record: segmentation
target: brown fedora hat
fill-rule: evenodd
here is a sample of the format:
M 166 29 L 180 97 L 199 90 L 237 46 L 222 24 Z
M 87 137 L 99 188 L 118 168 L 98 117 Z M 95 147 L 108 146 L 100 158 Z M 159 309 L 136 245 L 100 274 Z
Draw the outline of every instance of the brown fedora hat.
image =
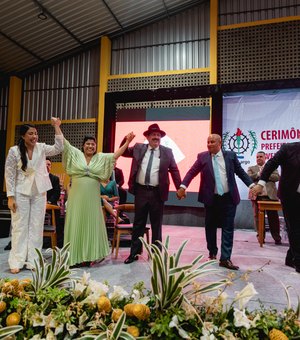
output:
M 159 124 L 153 124 L 149 126 L 147 131 L 146 131 L 142 134 L 147 137 L 148 136 L 152 133 L 154 132 L 158 132 L 162 135 L 160 136 L 163 137 L 167 134 L 164 131 L 160 130 L 160 129 L 158 125 Z

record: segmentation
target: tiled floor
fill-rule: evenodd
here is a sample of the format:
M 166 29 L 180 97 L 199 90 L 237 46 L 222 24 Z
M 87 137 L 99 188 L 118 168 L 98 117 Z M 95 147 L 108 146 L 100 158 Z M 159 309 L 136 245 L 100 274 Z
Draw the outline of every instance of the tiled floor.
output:
M 235 274 L 234 284 L 226 289 L 227 294 L 232 298 L 235 292 L 241 290 L 246 283 L 241 279 L 247 271 L 250 271 L 248 282 L 253 282 L 256 289 L 259 294 L 252 299 L 249 306 L 251 308 L 256 308 L 261 300 L 267 306 L 271 305 L 278 309 L 283 309 L 286 305 L 287 300 L 283 286 L 291 286 L 290 293 L 293 305 L 296 306 L 297 300 L 297 294 L 300 295 L 300 274 L 296 273 L 293 269 L 284 265 L 285 255 L 288 248 L 287 240 L 283 240 L 283 245 L 277 247 L 267 232 L 265 247 L 260 248 L 257 241 L 255 232 L 247 230 L 236 230 L 232 260 L 234 264 L 240 265 L 240 270 L 235 272 L 220 268 L 220 275 L 223 276 L 231 272 Z M 129 291 L 135 282 L 144 281 L 146 286 L 150 288 L 150 278 L 149 263 L 146 258 L 142 258 L 132 264 L 126 265 L 123 262 L 129 253 L 129 248 L 120 248 L 118 260 L 111 256 L 107 257 L 104 262 L 92 268 L 78 269 L 77 276 L 80 276 L 84 270 L 90 273 L 92 278 L 101 281 L 107 281 L 112 285 L 121 285 Z M 199 227 L 164 226 L 163 231 L 163 236 L 170 235 L 170 252 L 176 251 L 183 240 L 188 239 L 188 243 L 183 253 L 182 258 L 182 263 L 190 263 L 194 258 L 200 254 L 204 254 L 204 259 L 207 259 L 207 254 L 204 229 Z M 9 239 L 3 237 L 0 241 L 0 277 L 15 277 L 20 278 L 31 277 L 30 271 L 24 270 L 16 275 L 10 274 L 7 261 L 8 255 L 8 251 L 3 250 Z M 218 264 L 213 265 L 219 269 Z

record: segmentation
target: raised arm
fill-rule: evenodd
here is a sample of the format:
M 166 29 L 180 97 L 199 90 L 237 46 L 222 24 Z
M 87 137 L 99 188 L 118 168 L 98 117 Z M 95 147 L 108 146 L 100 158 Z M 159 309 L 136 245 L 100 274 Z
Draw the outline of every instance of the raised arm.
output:
M 116 151 L 115 150 L 114 157 L 116 159 L 118 159 L 125 151 L 128 147 L 130 143 L 134 138 L 135 136 L 133 132 L 129 132 L 131 133 L 127 134 L 125 143 Z
M 55 135 L 61 135 L 63 134 L 60 128 L 61 122 L 60 118 L 56 117 L 51 117 L 51 124 L 54 128 L 55 130 Z

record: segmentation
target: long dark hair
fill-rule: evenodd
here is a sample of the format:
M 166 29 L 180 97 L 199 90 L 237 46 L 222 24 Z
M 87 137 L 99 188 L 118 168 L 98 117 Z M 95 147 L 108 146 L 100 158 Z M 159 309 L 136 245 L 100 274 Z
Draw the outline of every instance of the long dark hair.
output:
M 18 146 L 20 151 L 22 164 L 21 170 L 26 171 L 27 167 L 27 158 L 26 154 L 27 148 L 26 148 L 24 139 L 21 137 L 24 137 L 27 131 L 31 128 L 35 128 L 36 127 L 32 124 L 25 124 L 20 126 L 20 137 L 18 141 Z
M 84 152 L 84 151 L 83 147 L 86 141 L 91 140 L 93 140 L 97 145 L 97 141 L 96 138 L 92 135 L 86 135 L 83 140 L 82 145 L 81 151 Z M 96 154 L 96 153 L 97 152 L 93 153 Z

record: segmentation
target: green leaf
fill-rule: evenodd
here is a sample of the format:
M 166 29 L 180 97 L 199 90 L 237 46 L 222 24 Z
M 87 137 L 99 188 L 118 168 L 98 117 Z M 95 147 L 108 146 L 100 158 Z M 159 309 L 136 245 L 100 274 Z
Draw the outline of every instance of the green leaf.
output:
M 126 319 L 126 315 L 125 312 L 123 312 L 117 322 L 112 332 L 111 337 L 113 339 L 118 339 L 122 331 L 122 329 L 124 325 Z
M 23 328 L 23 327 L 19 325 L 14 325 L 16 326 L 10 326 L 2 328 L 0 328 L 0 339 L 5 339 L 5 338 L 10 336 L 22 330 Z

